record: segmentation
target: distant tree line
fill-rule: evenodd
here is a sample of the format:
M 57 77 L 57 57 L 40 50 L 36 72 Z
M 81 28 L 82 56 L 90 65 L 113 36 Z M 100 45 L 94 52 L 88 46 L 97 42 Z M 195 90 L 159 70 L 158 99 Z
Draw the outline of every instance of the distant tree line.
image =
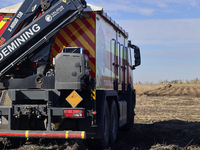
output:
M 185 79 L 187 80 L 177 79 L 169 81 L 167 79 L 165 80 L 159 80 L 158 83 L 161 84 L 200 84 L 200 80 L 197 78 L 191 80 Z M 152 82 L 147 82 L 149 81 L 143 82 L 139 82 L 141 81 L 134 83 L 136 84 L 155 84 Z
M 162 80 L 164 81 L 160 80 L 159 83 L 160 84 L 168 84 L 166 83 L 175 84 L 200 84 L 200 80 L 198 78 L 194 78 L 196 79 L 190 80 L 186 79 L 185 81 L 181 79 L 177 79 L 169 81 L 167 80 Z

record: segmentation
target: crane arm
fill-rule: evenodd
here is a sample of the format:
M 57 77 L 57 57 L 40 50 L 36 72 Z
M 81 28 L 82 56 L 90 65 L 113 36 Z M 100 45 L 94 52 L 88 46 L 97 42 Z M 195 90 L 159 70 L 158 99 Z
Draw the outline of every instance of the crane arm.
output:
M 11 22 L 6 29 L 5 33 L 3 33 L 2 37 L 6 39 L 6 41 L 0 48 L 0 77 L 11 68 L 22 60 L 29 55 L 38 48 L 50 38 L 56 34 L 59 30 L 79 17 L 84 8 L 85 8 L 86 4 L 84 0 L 55 0 L 50 2 L 48 6 L 44 5 L 44 6 L 41 5 L 44 0 L 42 0 L 38 7 L 39 0 L 35 0 L 31 3 L 26 0 L 25 1 L 20 8 L 16 14 Z M 45 7 L 46 9 L 41 15 L 35 19 L 32 19 L 42 11 Z M 13 35 L 22 23 L 23 28 Z M 19 19 L 15 26 L 11 26 L 16 19 Z M 23 9 L 26 5 L 27 11 Z M 31 9 L 34 10 L 32 14 Z M 24 22 L 27 24 L 24 26 Z M 4 36 L 8 33 L 5 38 Z M 30 7 L 27 6 L 30 4 Z

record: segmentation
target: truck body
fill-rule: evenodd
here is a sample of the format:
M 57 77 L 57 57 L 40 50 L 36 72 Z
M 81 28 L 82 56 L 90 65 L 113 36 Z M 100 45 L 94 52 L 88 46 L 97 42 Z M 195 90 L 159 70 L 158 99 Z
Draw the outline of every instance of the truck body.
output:
M 140 52 L 139 48 L 128 41 L 128 33 L 107 15 L 103 10 L 103 8 L 88 4 L 86 8 L 84 1 L 74 0 L 68 1 L 62 0 L 52 1 L 44 4 L 45 1 L 33 0 L 31 3 L 26 0 L 20 6 L 17 12 L 0 12 L 0 74 L 1 78 L 0 87 L 3 90 L 0 103 L 1 128 L 0 133 L 0 137 L 42 138 L 61 138 L 86 139 L 91 147 L 105 148 L 109 143 L 114 143 L 117 136 L 117 132 L 119 128 L 128 130 L 132 127 L 134 119 L 135 97 L 135 90 L 133 86 L 133 76 L 132 71 L 136 66 L 140 65 Z M 31 10 L 34 14 L 29 13 Z

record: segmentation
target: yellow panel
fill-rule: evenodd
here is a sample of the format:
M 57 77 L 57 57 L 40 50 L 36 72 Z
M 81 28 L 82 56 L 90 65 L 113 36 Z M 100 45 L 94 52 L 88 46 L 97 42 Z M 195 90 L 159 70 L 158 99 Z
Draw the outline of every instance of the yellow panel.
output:
M 73 91 L 66 99 L 71 105 L 73 108 L 75 107 L 83 100 L 81 96 L 75 91 Z

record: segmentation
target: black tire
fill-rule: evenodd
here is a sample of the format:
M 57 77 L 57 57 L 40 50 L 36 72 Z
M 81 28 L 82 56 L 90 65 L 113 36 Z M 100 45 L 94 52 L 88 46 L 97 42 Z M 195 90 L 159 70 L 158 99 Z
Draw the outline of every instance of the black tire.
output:
M 103 115 L 102 121 L 103 127 L 102 132 L 104 133 L 102 139 L 91 140 L 87 140 L 87 144 L 90 149 L 102 149 L 107 147 L 109 143 L 109 138 L 110 122 L 110 117 L 108 105 L 106 100 L 104 104 Z
M 103 130 L 104 136 L 103 134 L 103 139 L 100 140 L 102 146 L 100 147 L 105 148 L 107 145 L 108 147 L 109 139 L 109 134 L 110 124 L 110 120 L 109 115 L 110 117 L 109 110 L 108 106 L 107 101 L 105 101 L 104 108 L 103 123 Z
M 109 102 L 110 118 L 110 129 L 109 140 L 111 144 L 114 144 L 117 138 L 119 123 L 118 118 L 119 120 L 118 115 L 118 113 L 116 104 L 114 100 L 110 101 L 112 102 Z

